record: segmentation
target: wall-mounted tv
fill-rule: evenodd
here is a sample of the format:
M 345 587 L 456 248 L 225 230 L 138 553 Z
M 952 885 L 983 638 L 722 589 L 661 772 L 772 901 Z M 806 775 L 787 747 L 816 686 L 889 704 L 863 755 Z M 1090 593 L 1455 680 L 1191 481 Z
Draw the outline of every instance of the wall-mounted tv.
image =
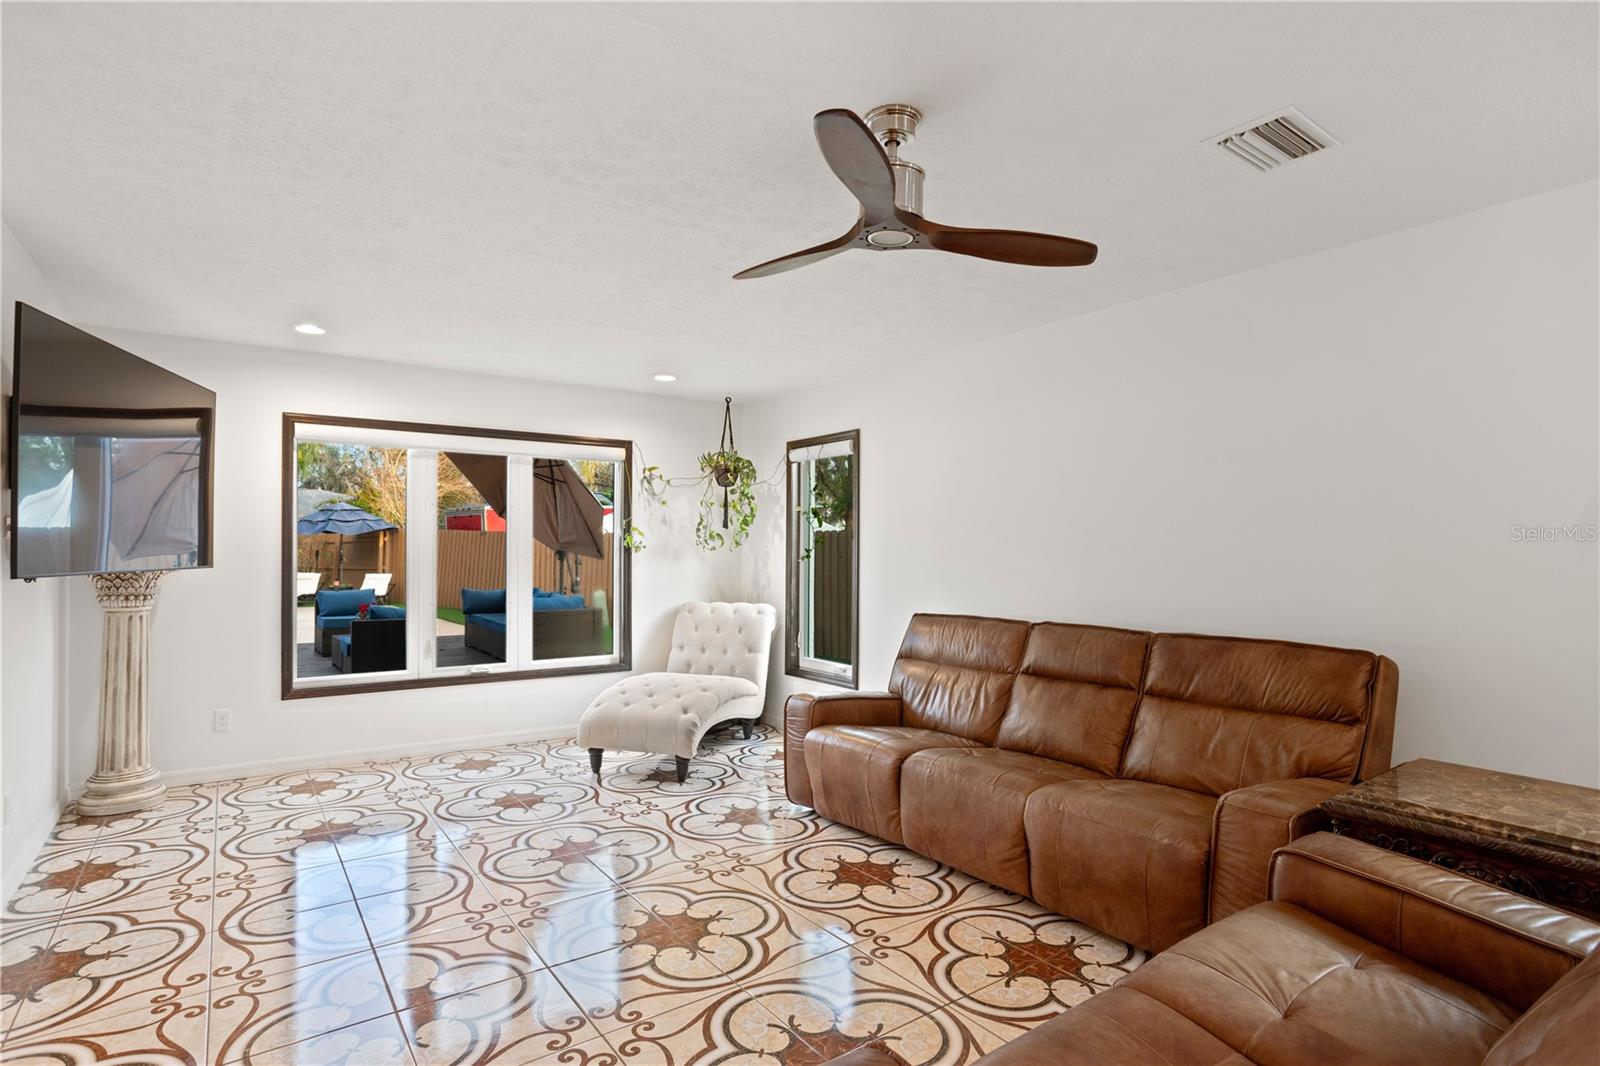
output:
M 215 393 L 18 301 L 14 329 L 14 367 L 6 473 L 12 501 L 11 577 L 24 579 L 107 572 L 184 569 L 212 565 L 212 464 Z

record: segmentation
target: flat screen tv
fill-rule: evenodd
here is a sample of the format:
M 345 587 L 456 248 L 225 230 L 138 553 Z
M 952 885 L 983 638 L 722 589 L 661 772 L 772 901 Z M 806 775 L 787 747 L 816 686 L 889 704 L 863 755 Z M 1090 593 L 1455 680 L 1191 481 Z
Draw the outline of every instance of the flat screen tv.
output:
M 171 570 L 212 565 L 212 464 L 215 393 L 18 301 L 14 329 L 14 367 L 6 473 L 12 501 L 11 576 L 22 579 L 124 571 Z

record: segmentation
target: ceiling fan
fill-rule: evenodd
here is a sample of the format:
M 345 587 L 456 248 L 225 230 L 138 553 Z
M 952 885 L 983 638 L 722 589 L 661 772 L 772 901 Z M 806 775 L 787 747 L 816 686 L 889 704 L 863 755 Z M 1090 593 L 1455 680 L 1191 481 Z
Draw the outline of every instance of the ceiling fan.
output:
M 885 250 L 929 249 L 1030 266 L 1079 266 L 1094 263 L 1098 251 L 1094 244 L 1072 238 L 1022 231 L 956 227 L 934 222 L 922 216 L 923 169 L 900 156 L 900 150 L 912 140 L 923 116 L 916 108 L 903 104 L 889 104 L 869 110 L 865 119 L 846 109 L 827 109 L 814 116 L 815 134 L 826 163 L 861 204 L 860 216 L 848 232 L 828 242 L 754 266 L 732 276 L 736 279 L 764 277 L 801 267 L 850 249 Z

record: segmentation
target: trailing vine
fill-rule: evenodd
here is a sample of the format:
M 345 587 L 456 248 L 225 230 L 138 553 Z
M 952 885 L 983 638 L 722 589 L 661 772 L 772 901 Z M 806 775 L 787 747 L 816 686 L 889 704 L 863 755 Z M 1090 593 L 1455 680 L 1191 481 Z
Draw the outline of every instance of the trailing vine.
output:
M 714 551 L 724 547 L 739 548 L 746 540 L 757 513 L 755 493 L 757 470 L 753 462 L 733 451 L 720 449 L 702 455 L 698 462 L 702 475 L 694 480 L 704 484 L 695 531 L 695 543 L 705 551 Z M 723 491 L 721 522 L 716 521 L 717 502 L 715 495 L 717 488 Z

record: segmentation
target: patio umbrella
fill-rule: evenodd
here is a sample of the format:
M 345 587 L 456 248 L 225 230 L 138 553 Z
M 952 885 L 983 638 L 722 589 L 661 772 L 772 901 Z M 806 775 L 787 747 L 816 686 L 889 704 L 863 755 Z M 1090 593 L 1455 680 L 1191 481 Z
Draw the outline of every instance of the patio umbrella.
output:
M 562 460 L 535 459 L 533 463 L 535 538 L 554 550 L 561 573 L 561 585 L 565 587 L 568 555 L 579 556 L 573 575 L 572 587 L 575 592 L 580 590 L 581 557 L 604 559 L 603 524 L 605 510 L 569 462 Z
M 297 521 L 297 535 L 337 534 L 340 538 L 336 581 L 343 578 L 343 563 L 344 537 L 398 528 L 393 523 L 353 505 L 342 501 L 327 504 Z
M 112 495 L 115 502 L 111 523 L 111 542 L 123 560 L 189 555 L 199 550 L 199 485 L 201 441 L 196 437 L 162 438 L 121 439 L 112 459 Z

